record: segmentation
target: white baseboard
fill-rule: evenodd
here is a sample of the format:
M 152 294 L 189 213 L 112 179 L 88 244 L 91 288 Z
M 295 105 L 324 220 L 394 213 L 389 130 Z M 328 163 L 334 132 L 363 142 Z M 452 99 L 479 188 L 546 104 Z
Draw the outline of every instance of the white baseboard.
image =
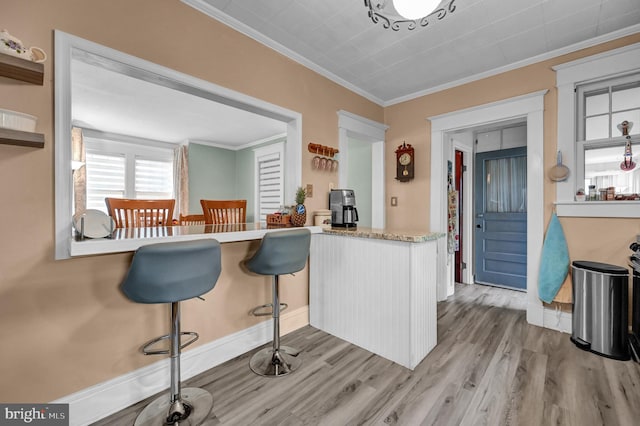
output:
M 540 303 L 533 304 L 530 302 L 527 309 L 527 322 L 530 324 L 566 333 L 572 333 L 572 314 L 569 312 L 558 311 L 546 308 Z
M 164 358 L 159 361 L 139 369 L 56 400 L 52 403 L 69 403 L 70 426 L 88 425 L 119 411 L 168 388 L 170 384 L 169 380 L 170 362 L 168 358 Z M 185 352 L 181 354 L 181 379 L 186 380 L 272 340 L 272 321 L 268 320 L 239 332 L 232 334 Z M 290 312 L 281 313 L 281 334 L 283 335 L 309 324 L 309 307 L 305 306 Z
M 543 327 L 546 328 L 570 334 L 572 331 L 572 314 L 569 312 L 563 312 L 563 311 L 544 308 L 543 319 Z

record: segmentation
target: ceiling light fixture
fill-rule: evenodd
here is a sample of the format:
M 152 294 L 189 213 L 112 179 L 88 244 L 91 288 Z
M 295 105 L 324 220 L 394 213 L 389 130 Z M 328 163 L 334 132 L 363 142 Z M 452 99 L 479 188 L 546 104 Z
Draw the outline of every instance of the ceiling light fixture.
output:
M 447 14 L 455 11 L 456 7 L 454 4 L 455 0 L 364 0 L 365 6 L 369 8 L 368 15 L 375 24 L 381 22 L 385 29 L 391 28 L 395 31 L 399 31 L 401 26 L 405 26 L 409 30 L 413 30 L 419 25 L 423 27 L 427 26 L 431 20 L 442 20 Z

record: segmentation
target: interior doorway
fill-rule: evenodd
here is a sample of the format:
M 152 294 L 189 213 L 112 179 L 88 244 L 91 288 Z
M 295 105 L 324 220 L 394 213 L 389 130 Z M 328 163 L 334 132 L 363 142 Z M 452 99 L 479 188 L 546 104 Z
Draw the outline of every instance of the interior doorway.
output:
M 452 158 L 451 135 L 466 129 L 514 120 L 526 122 L 527 148 L 527 179 L 528 185 L 527 200 L 527 321 L 531 324 L 545 327 L 545 309 L 538 297 L 538 279 L 544 232 L 544 201 L 543 194 L 544 182 L 543 163 L 544 141 L 544 96 L 547 91 L 543 90 L 491 103 L 481 105 L 436 116 L 427 117 L 431 122 L 431 137 L 430 226 L 431 231 L 446 234 L 447 228 L 447 163 Z M 438 300 L 444 300 L 455 291 L 453 272 L 449 275 L 448 268 L 453 262 L 447 254 L 447 238 L 438 239 L 439 253 L 443 253 L 444 259 L 438 262 L 438 281 L 437 296 Z

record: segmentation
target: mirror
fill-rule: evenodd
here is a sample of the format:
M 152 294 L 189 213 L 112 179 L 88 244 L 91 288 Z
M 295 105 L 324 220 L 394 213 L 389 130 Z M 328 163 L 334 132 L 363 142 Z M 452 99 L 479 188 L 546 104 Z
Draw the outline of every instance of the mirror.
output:
M 142 149 L 146 147 L 170 149 L 188 143 L 190 154 L 194 159 L 194 169 L 189 172 L 191 193 L 188 213 L 200 213 L 199 198 L 247 198 L 248 204 L 248 217 L 254 217 L 255 193 L 245 188 L 254 186 L 246 182 L 256 171 L 252 160 L 254 150 L 265 145 L 282 143 L 283 152 L 284 200 L 291 200 L 301 181 L 301 118 L 300 114 L 167 68 L 56 30 L 55 91 L 55 105 L 56 143 L 55 147 L 56 205 L 56 259 L 69 258 L 72 232 L 73 193 L 71 139 L 72 125 L 87 129 L 93 139 L 100 139 L 105 145 L 114 140 Z M 208 158 L 212 160 L 223 157 L 228 170 L 233 169 L 237 173 L 210 173 L 221 168 L 202 160 Z M 244 190 L 234 186 L 241 180 L 237 177 L 244 177 Z

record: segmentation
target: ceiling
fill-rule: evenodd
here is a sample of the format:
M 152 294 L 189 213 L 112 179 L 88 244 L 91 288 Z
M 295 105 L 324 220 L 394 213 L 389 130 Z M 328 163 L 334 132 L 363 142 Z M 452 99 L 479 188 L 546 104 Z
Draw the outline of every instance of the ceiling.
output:
M 362 0 L 267 0 L 182 0 L 183 2 L 271 47 L 377 103 L 385 106 L 490 75 L 640 31 L 640 0 L 453 0 L 454 11 L 447 13 L 443 20 L 432 19 L 428 26 L 394 31 L 372 22 Z M 446 7 L 452 0 L 444 0 L 441 6 Z
M 286 123 L 228 106 L 197 96 L 137 78 L 109 69 L 102 65 L 75 59 L 72 62 L 72 118 L 75 125 L 87 129 L 94 129 L 99 131 L 170 143 L 199 142 L 235 149 L 284 135 L 287 128 Z
M 363 0 L 181 0 L 187 4 L 253 38 L 317 72 L 383 106 L 389 105 L 626 35 L 640 31 L 640 0 L 453 0 L 454 9 L 441 20 L 431 21 L 427 27 L 394 31 L 370 21 Z M 72 117 L 75 123 L 87 128 L 173 143 L 196 141 L 236 148 L 284 135 L 287 124 L 123 74 L 89 63 L 75 60 L 72 69 Z M 444 7 L 452 0 L 445 0 Z

